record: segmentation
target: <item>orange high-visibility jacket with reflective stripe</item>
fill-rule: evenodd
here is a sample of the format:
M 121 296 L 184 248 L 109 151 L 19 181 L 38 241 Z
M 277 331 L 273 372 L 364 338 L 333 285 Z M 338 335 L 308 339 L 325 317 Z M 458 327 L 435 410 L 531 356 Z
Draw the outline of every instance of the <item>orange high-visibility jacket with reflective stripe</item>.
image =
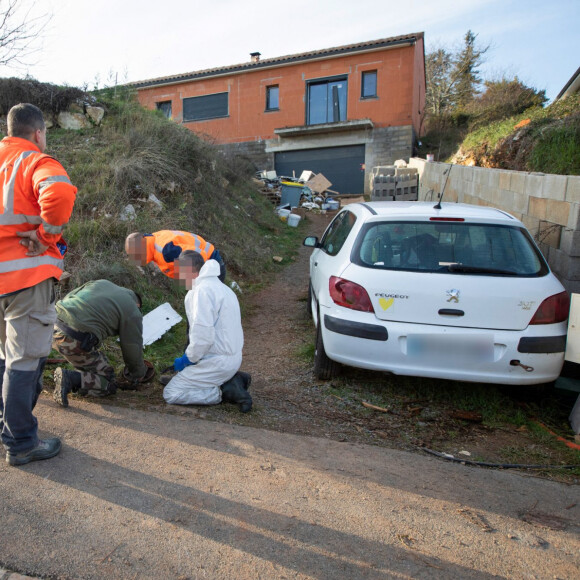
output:
M 0 184 L 2 188 L 2 204 L 0 208 L 0 296 L 33 286 L 51 277 L 60 278 L 63 267 L 63 255 L 57 246 L 59 242 L 64 244 L 61 234 L 63 227 L 68 221 L 72 212 L 77 190 L 72 184 L 66 172 L 60 163 L 51 157 L 42 153 L 36 145 L 26 139 L 15 137 L 5 137 L 0 143 Z M 39 242 L 50 247 L 41 256 L 27 257 L 27 247 L 21 244 L 17 232 L 36 230 Z
M 209 259 L 215 250 L 214 246 L 199 236 L 188 232 L 168 230 L 163 230 L 149 234 L 144 234 L 144 239 L 146 240 L 147 252 L 147 263 L 154 262 L 167 277 L 175 278 L 174 261 L 182 251 L 193 250 L 201 254 L 205 261 Z

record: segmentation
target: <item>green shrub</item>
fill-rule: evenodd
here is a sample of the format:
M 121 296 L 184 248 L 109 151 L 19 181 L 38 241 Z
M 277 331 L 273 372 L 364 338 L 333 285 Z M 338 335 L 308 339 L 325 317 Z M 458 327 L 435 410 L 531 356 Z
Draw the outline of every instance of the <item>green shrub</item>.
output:
M 72 103 L 87 101 L 90 97 L 82 90 L 74 87 L 60 86 L 49 83 L 43 83 L 32 79 L 0 78 L 0 115 L 5 116 L 13 105 L 24 102 L 33 103 L 45 113 L 49 113 L 55 118 L 60 112 L 68 110 Z
M 485 81 L 485 91 L 471 102 L 468 107 L 468 111 L 471 115 L 471 129 L 482 127 L 492 122 L 514 117 L 531 109 L 537 108 L 541 109 L 546 101 L 545 91 L 538 91 L 521 83 L 517 77 L 511 80 L 504 78 L 499 81 Z
M 563 121 L 550 125 L 540 132 L 528 160 L 530 170 L 534 171 L 567 175 L 580 175 L 580 115 L 576 114 Z

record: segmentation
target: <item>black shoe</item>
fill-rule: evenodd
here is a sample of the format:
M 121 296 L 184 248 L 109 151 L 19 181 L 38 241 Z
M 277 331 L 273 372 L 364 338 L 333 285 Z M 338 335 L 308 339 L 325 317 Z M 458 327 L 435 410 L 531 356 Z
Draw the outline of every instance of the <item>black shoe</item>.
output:
M 59 438 L 52 438 L 44 440 L 39 440 L 38 445 L 28 451 L 17 454 L 6 453 L 6 461 L 13 466 L 23 465 L 33 461 L 45 460 L 55 456 L 61 451 L 61 442 Z
M 242 371 L 238 371 L 237 375 L 239 376 L 242 382 L 242 386 L 247 393 L 247 397 L 244 401 L 239 404 L 238 408 L 241 413 L 246 413 L 251 411 L 253 402 L 251 397 L 248 392 L 251 384 L 252 378 L 250 374 Z
M 222 401 L 237 404 L 240 412 L 245 413 L 249 412 L 252 407 L 252 399 L 247 390 L 251 381 L 251 376 L 247 373 L 238 372 L 228 381 L 221 386 L 222 396 Z
M 239 371 L 236 374 L 240 376 L 240 377 L 243 381 L 243 388 L 247 391 L 248 391 L 251 384 L 252 378 L 250 374 L 245 372 Z
M 72 386 L 68 376 L 69 371 L 68 371 L 59 367 L 54 372 L 54 392 L 52 393 L 52 397 L 57 403 L 63 407 L 68 407 L 68 395 L 72 390 Z
M 159 377 L 159 381 L 161 385 L 166 386 L 172 379 L 176 375 L 172 375 L 164 374 Z
M 77 392 L 80 386 L 81 380 L 81 374 L 76 371 L 71 371 L 58 367 L 54 373 L 54 380 L 55 386 L 53 396 L 54 401 L 64 407 L 68 407 L 68 394 L 71 392 Z

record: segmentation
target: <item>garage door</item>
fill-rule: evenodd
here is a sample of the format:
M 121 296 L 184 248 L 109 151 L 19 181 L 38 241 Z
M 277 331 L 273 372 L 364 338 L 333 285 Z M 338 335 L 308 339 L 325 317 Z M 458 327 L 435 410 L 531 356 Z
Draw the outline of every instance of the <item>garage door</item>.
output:
M 322 173 L 332 184 L 331 189 L 342 194 L 364 194 L 364 171 L 361 167 L 364 163 L 365 151 L 365 145 L 349 146 L 292 151 L 276 153 L 275 160 L 275 170 L 279 176 L 294 176 L 299 177 L 304 170 L 309 170 L 315 173 Z

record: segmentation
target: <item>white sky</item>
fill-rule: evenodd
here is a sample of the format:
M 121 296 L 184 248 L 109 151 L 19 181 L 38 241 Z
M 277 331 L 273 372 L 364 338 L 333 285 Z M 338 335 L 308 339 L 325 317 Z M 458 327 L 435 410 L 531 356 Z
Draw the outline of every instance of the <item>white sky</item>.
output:
M 491 45 L 480 73 L 485 77 L 518 76 L 526 85 L 545 90 L 550 101 L 555 97 L 580 65 L 578 46 L 578 28 L 580 24 L 580 0 L 405 0 L 158 0 L 35 0 L 19 0 L 31 3 L 34 14 L 51 13 L 53 17 L 43 37 L 41 49 L 31 58 L 33 65 L 19 69 L 0 67 L 0 77 L 29 75 L 40 81 L 93 88 L 96 82 L 101 86 L 134 81 L 247 62 L 250 52 L 261 52 L 262 59 L 424 31 L 427 52 L 438 46 L 453 48 L 462 44 L 465 33 L 470 29 L 477 35 L 480 45 Z

